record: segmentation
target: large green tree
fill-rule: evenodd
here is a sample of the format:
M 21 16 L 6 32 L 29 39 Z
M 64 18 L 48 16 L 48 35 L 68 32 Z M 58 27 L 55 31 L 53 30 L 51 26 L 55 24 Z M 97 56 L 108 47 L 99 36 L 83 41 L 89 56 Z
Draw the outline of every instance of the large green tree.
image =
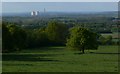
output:
M 5 52 L 11 51 L 13 48 L 12 36 L 8 28 L 7 27 L 5 22 L 3 22 L 2 25 L 2 51 Z
M 49 41 L 45 31 L 43 28 L 39 28 L 41 29 L 36 29 L 27 31 L 27 46 L 30 47 L 40 47 L 47 46 Z
M 12 37 L 12 41 L 11 41 L 13 44 L 15 50 L 18 50 L 25 47 L 26 45 L 26 40 L 27 36 L 25 30 L 15 25 L 11 24 L 12 25 L 8 25 L 7 28 L 8 28 L 10 33 Z
M 70 29 L 70 36 L 68 40 L 67 41 L 66 45 L 69 47 L 74 48 L 78 50 L 82 50 L 83 54 L 84 52 L 84 50 L 87 49 L 97 49 L 98 45 L 97 38 L 97 34 L 94 33 L 84 28 L 78 27 L 74 27 Z
M 60 45 L 64 45 L 66 41 L 67 31 L 67 26 L 66 25 L 62 23 L 58 23 L 57 21 L 50 21 L 48 24 L 47 28 L 46 26 L 46 32 L 49 40 L 56 45 L 56 44 L 58 45 L 62 44 Z

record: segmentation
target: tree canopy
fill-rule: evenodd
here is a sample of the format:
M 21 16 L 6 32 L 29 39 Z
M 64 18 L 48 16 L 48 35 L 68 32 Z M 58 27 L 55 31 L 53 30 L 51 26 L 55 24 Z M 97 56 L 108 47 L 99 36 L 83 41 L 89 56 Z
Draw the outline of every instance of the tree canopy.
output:
M 67 26 L 65 24 L 56 22 L 57 21 L 50 21 L 48 24 L 47 28 L 46 26 L 46 32 L 48 36 L 48 39 L 53 43 L 57 45 L 59 44 L 60 46 L 60 44 L 63 45 L 65 44 L 67 32 Z
M 13 24 L 6 25 L 6 23 L 3 23 L 2 30 L 3 35 L 2 38 L 3 38 L 2 41 L 3 48 L 3 52 L 5 51 L 9 52 L 8 51 L 18 50 L 24 48 L 26 44 L 26 32 L 21 28 Z
M 84 49 L 97 49 L 98 45 L 97 38 L 97 34 L 94 33 L 84 28 L 78 27 L 74 27 L 70 29 L 70 36 L 68 40 L 67 41 L 66 45 L 69 47 L 76 48 L 74 49 L 82 50 L 83 54 L 84 53 Z

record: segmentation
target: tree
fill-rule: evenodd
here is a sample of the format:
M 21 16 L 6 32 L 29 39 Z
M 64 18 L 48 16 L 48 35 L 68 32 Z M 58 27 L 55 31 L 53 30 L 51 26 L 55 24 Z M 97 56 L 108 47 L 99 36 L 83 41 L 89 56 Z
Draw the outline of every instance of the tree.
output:
M 112 36 L 110 35 L 106 37 L 106 42 L 108 45 L 112 44 Z
M 27 36 L 25 31 L 21 28 L 15 25 L 11 24 L 12 25 L 8 25 L 7 28 L 8 28 L 10 33 L 12 37 L 11 40 L 12 38 L 12 42 L 15 50 L 18 50 L 25 47 L 26 45 L 26 38 Z
M 101 45 L 105 45 L 106 43 L 106 38 L 101 35 L 99 38 L 99 42 Z
M 41 29 L 39 29 L 35 31 L 36 35 L 36 39 L 35 39 L 37 46 L 42 46 L 40 47 L 44 46 L 47 46 L 49 42 L 48 38 L 45 31 Z
M 113 36 L 109 35 L 105 37 L 101 35 L 99 38 L 99 43 L 103 45 L 108 45 L 112 44 L 112 37 Z
M 74 49 L 82 50 L 82 53 L 84 53 L 84 50 L 87 49 L 97 49 L 98 45 L 97 38 L 97 34 L 94 33 L 84 28 L 78 27 L 74 27 L 70 29 L 70 36 L 68 40 L 67 41 L 66 45 L 69 47 L 76 48 Z
M 10 32 L 6 25 L 7 24 L 3 22 L 2 25 L 2 48 L 3 52 L 7 52 L 12 50 L 13 49 L 13 45 L 11 33 Z
M 66 25 L 62 23 L 58 23 L 57 21 L 50 21 L 48 24 L 47 29 L 46 27 L 46 32 L 49 40 L 55 45 L 65 45 L 67 33 L 67 26 Z
M 36 47 L 40 47 L 47 46 L 49 42 L 48 38 L 45 31 L 45 28 L 38 28 L 40 29 L 28 30 L 27 31 L 27 47 L 32 48 Z

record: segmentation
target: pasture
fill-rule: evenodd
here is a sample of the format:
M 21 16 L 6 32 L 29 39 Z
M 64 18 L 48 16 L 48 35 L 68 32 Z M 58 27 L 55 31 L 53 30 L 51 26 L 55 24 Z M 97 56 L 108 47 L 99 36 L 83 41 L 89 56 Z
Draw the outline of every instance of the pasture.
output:
M 97 50 L 87 50 L 86 49 L 85 54 L 81 54 L 80 51 L 72 51 L 68 50 L 64 47 L 59 46 L 57 47 L 48 47 L 32 49 L 24 49 L 18 52 L 10 53 L 3 53 L 2 71 L 5 72 L 118 72 L 118 46 L 99 46 L 99 49 Z

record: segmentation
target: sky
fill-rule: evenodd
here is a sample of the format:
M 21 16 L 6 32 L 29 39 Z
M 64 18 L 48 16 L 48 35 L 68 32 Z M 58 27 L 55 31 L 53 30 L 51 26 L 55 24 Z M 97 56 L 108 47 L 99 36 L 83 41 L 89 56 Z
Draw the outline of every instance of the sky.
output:
M 2 13 L 18 13 L 25 12 L 38 11 L 43 12 L 44 8 L 46 9 L 46 12 L 98 12 L 113 11 L 117 11 L 118 9 L 118 3 L 116 2 L 2 2 Z
M 3 2 L 116 2 L 120 1 L 120 0 L 0 0 Z

